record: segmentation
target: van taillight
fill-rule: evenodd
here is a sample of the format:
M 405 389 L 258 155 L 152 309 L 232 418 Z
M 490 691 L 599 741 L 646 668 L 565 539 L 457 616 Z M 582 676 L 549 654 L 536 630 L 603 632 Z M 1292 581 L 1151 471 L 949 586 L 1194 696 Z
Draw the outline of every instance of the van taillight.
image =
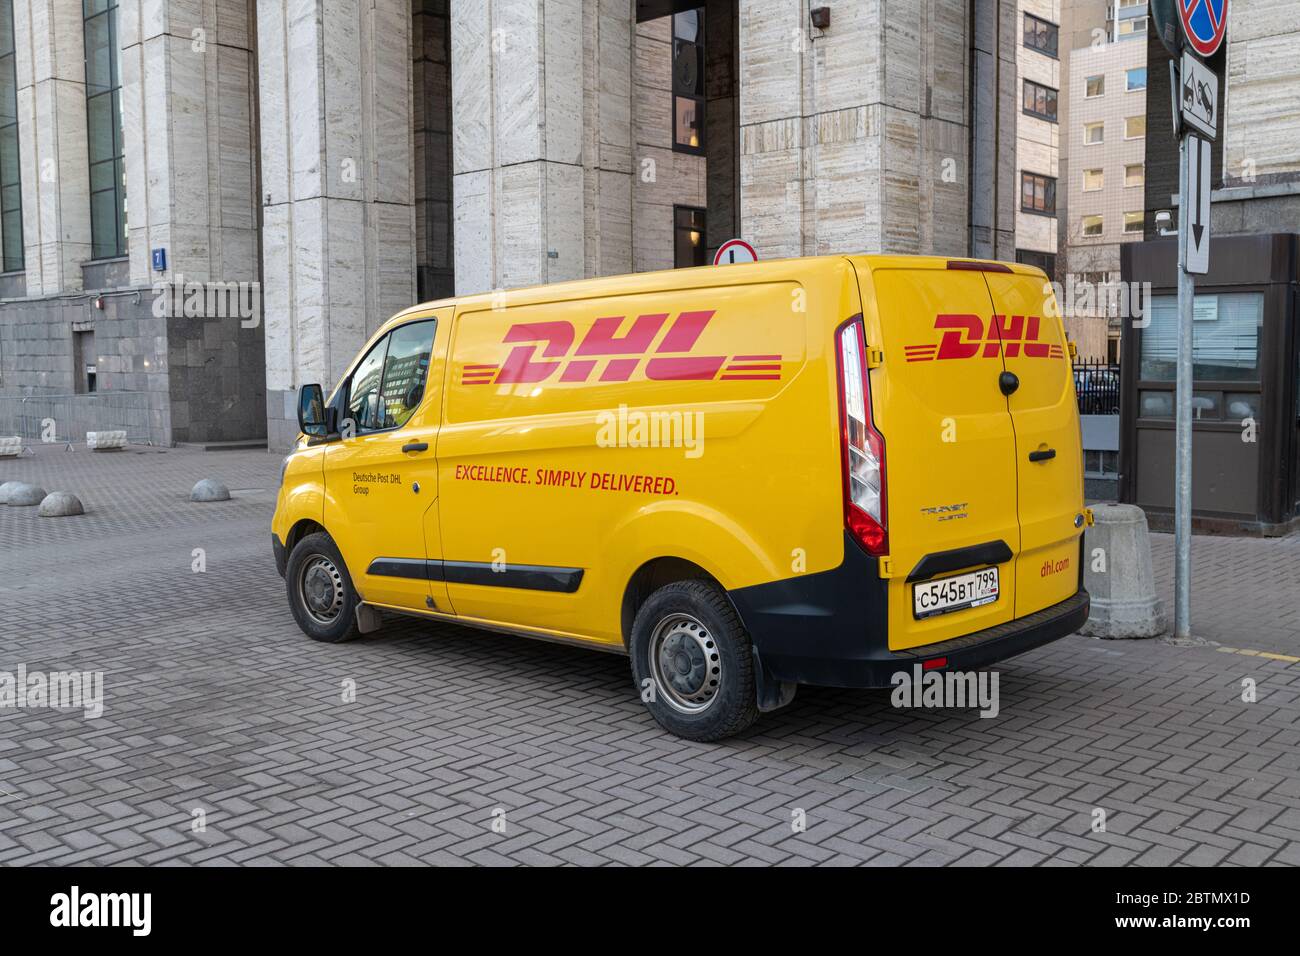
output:
M 853 318 L 839 329 L 839 391 L 841 399 L 845 520 L 847 529 L 869 554 L 882 555 L 888 552 L 886 513 L 886 489 L 883 439 L 873 426 L 863 327 L 860 318 Z

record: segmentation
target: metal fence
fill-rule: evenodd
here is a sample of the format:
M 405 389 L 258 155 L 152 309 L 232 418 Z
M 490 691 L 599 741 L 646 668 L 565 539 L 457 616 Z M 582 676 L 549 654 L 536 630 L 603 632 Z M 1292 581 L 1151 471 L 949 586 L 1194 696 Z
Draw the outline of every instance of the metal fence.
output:
M 1079 411 L 1080 415 L 1118 415 L 1120 410 L 1120 367 L 1118 363 L 1096 362 L 1082 362 L 1074 365 L 1074 379 Z
M 126 430 L 128 442 L 139 444 L 164 444 L 163 412 L 155 405 L 166 397 L 147 392 L 107 391 L 93 393 L 66 395 L 0 396 L 0 436 L 20 436 L 25 444 L 84 443 L 87 431 Z

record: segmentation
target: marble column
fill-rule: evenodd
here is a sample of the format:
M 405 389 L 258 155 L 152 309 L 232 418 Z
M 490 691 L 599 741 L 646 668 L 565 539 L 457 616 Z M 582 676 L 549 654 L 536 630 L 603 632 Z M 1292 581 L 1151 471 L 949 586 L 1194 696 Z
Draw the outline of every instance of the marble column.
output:
M 277 447 L 295 427 L 294 391 L 305 382 L 320 382 L 329 389 L 367 338 L 384 320 L 416 299 L 416 253 L 413 170 L 412 9 L 409 0 L 377 0 L 363 5 L 350 0 L 290 0 L 259 4 L 257 16 L 261 150 L 268 440 Z
M 26 292 L 30 297 L 82 290 L 81 264 L 91 256 L 84 50 L 81 0 L 30 0 L 14 5 L 15 57 L 22 180 L 22 197 Z
M 631 60 L 634 7 L 625 0 L 459 0 L 451 5 L 455 271 L 456 292 L 465 293 L 630 271 L 632 186 L 631 127 Z

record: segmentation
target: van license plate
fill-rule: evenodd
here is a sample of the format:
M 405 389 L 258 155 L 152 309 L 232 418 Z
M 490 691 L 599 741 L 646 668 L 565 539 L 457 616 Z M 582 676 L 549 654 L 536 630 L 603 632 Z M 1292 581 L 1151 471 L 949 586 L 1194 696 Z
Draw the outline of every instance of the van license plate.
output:
M 937 579 L 916 584 L 913 589 L 914 617 L 920 619 L 995 602 L 999 594 L 999 568 L 992 567 L 951 577 Z

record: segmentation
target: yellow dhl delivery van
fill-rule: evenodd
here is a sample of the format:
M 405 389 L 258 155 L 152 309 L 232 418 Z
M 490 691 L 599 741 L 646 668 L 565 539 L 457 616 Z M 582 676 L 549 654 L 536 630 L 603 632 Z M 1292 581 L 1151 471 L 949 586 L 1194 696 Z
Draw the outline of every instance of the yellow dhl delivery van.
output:
M 300 439 L 286 460 L 273 525 L 275 555 L 297 623 L 313 639 L 335 642 L 379 627 L 381 609 L 626 653 L 637 692 L 661 726 L 691 740 L 721 739 L 790 701 L 798 684 L 885 688 L 898 671 L 977 668 L 1077 631 L 1090 610 L 1080 571 L 1083 525 L 1081 439 L 1067 342 L 1044 273 L 1026 266 L 933 258 L 848 256 L 698 268 L 572 282 L 417 305 L 390 320 L 368 342 L 328 399 L 312 384 L 299 395 Z

